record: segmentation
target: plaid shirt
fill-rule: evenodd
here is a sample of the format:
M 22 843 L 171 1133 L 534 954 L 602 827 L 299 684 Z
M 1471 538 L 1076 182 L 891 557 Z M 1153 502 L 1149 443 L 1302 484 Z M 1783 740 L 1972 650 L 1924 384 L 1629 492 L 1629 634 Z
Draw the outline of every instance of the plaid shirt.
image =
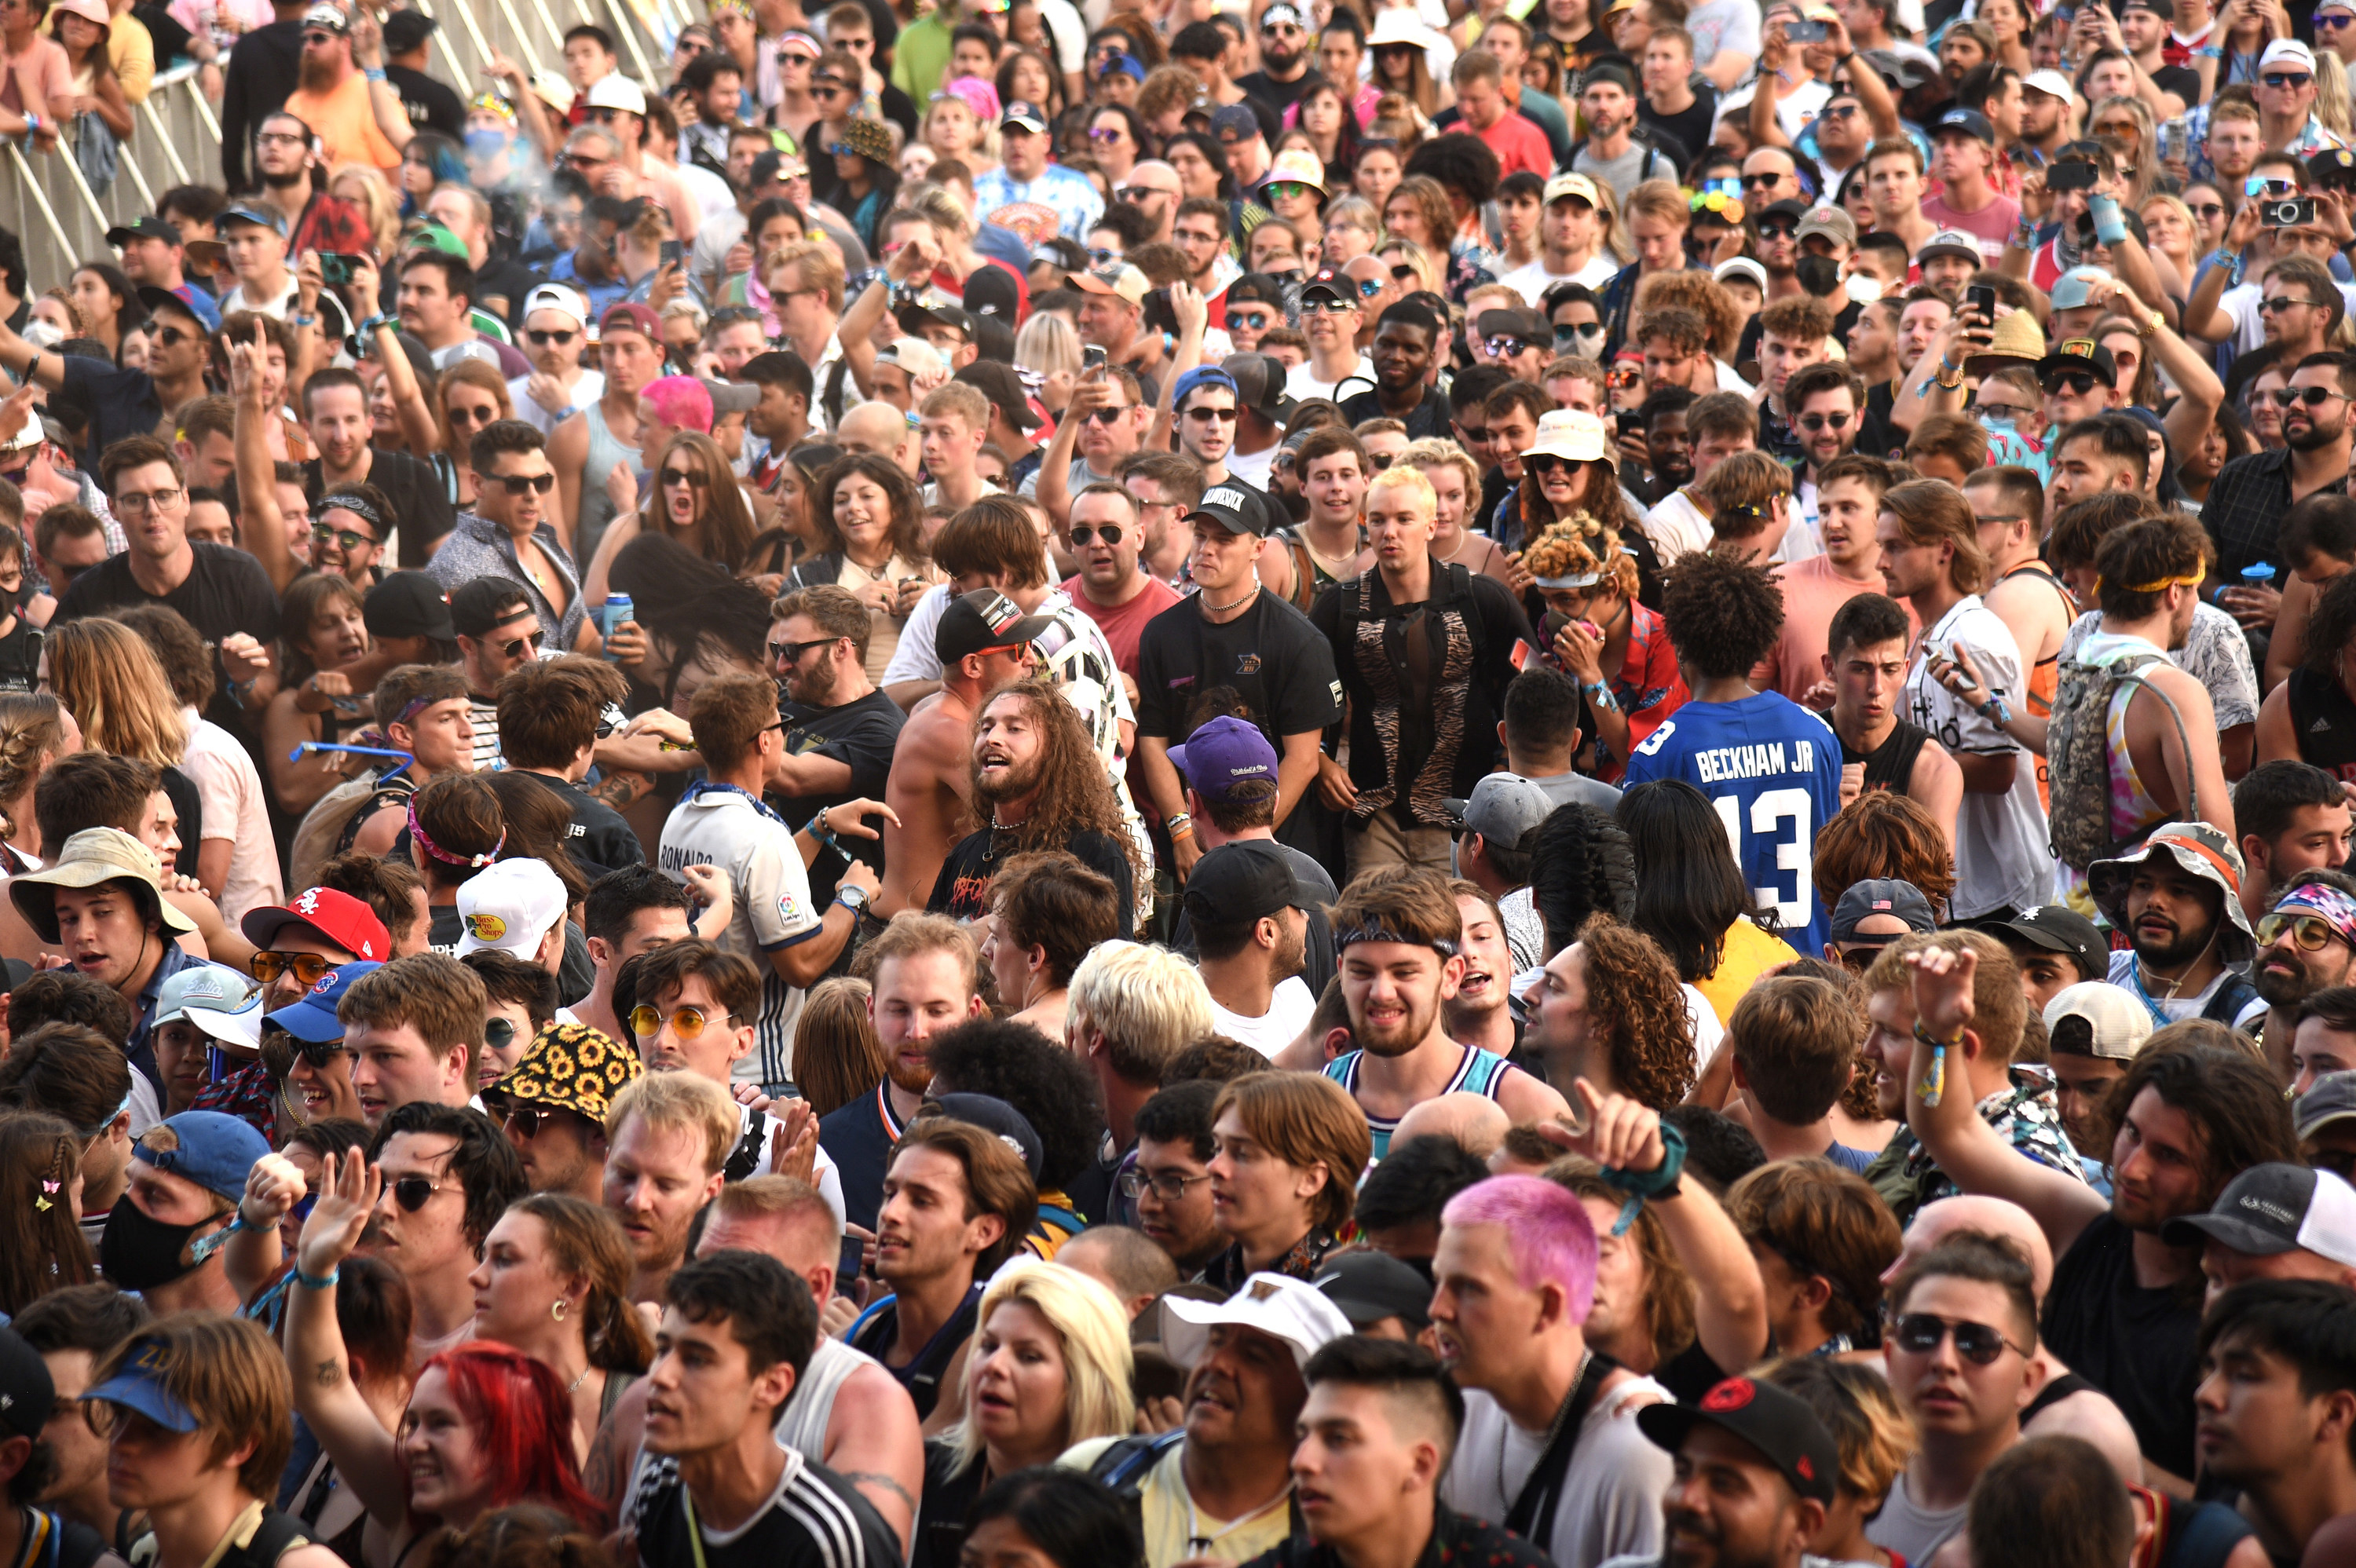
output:
M 2246 566 L 2263 560 L 2282 568 L 2276 543 L 2278 525 L 2293 503 L 2290 450 L 2286 448 L 2259 452 L 2227 463 L 2215 476 L 2201 518 L 2218 548 L 2217 575 L 2225 581 L 2234 581 Z M 2347 494 L 2347 480 L 2343 475 L 2315 494 Z

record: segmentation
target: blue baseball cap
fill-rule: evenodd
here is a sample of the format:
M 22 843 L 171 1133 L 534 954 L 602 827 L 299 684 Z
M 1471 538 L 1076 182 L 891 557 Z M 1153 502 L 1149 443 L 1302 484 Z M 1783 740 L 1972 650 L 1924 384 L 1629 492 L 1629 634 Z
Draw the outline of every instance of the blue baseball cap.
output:
M 185 1434 L 197 1431 L 203 1423 L 170 1392 L 165 1381 L 170 1352 L 166 1345 L 151 1339 L 137 1343 L 112 1377 L 78 1396 L 84 1402 L 103 1402 L 131 1409 L 168 1430 Z
M 1216 366 L 1199 366 L 1180 377 L 1173 390 L 1172 405 L 1173 409 L 1182 408 L 1193 390 L 1206 385 L 1220 388 L 1237 394 L 1239 405 L 1243 400 L 1235 378 L 1224 368 Z
M 297 1038 L 312 1044 L 341 1040 L 344 1027 L 337 1016 L 337 1005 L 349 987 L 363 976 L 381 966 L 378 962 L 355 961 L 328 971 L 302 1000 L 265 1015 L 265 1022 L 284 1029 Z
M 1226 801 L 1233 785 L 1246 780 L 1277 781 L 1278 759 L 1275 751 L 1256 723 L 1227 715 L 1209 720 L 1195 729 L 1185 742 L 1169 747 L 1170 759 L 1189 785 L 1206 799 Z
M 187 1111 L 166 1119 L 158 1125 L 173 1133 L 177 1147 L 167 1149 L 154 1148 L 145 1139 L 134 1145 L 133 1156 L 159 1170 L 185 1178 L 211 1191 L 235 1201 L 242 1198 L 251 1168 L 272 1150 L 266 1138 L 240 1117 L 211 1111 Z

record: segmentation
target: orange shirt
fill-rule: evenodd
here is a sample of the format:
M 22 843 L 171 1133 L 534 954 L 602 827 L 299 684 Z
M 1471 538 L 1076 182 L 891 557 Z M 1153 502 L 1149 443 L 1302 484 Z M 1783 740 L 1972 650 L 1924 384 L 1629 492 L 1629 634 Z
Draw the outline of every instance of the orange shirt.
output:
M 340 86 L 322 94 L 301 89 L 287 97 L 284 109 L 309 124 L 323 143 L 327 166 L 348 163 L 365 164 L 390 173 L 400 166 L 401 155 L 377 125 L 369 96 L 369 83 L 359 70 L 354 69 Z
M 1753 671 L 1752 684 L 1763 689 L 1773 689 L 1798 703 L 1808 689 L 1826 678 L 1824 665 L 1831 618 L 1848 600 L 1861 593 L 1881 592 L 1878 584 L 1849 581 L 1836 575 L 1827 557 L 1820 555 L 1775 567 L 1773 575 L 1783 593 L 1784 622 L 1780 637 L 1758 670 Z M 1920 629 L 1912 610 L 1907 607 L 1911 633 Z

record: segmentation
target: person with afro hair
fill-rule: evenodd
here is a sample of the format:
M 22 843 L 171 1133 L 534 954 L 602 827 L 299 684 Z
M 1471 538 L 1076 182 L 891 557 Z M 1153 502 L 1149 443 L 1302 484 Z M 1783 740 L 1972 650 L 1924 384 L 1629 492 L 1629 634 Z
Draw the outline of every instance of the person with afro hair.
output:
M 1779 639 L 1783 621 L 1782 594 L 1764 569 L 1708 551 L 1682 559 L 1665 578 L 1662 608 L 1667 635 L 1692 697 L 1635 748 L 1622 780 L 1625 788 L 1657 779 L 1682 778 L 1709 797 L 1726 825 L 1748 883 L 1764 901 L 1772 897 L 1781 929 L 1801 952 L 1822 952 L 1827 924 L 1825 908 L 1812 883 L 1807 863 L 1816 833 L 1839 809 L 1840 748 L 1825 720 L 1777 692 L 1756 689 L 1748 677 Z
M 1063 1243 L 1084 1227 L 1078 1214 L 1108 1212 L 1111 1167 L 1099 1165 L 1097 1156 L 1105 1124 L 1098 1082 L 1085 1060 L 1026 1023 L 979 1018 L 932 1038 L 929 1052 L 934 1076 L 928 1099 L 952 1093 L 982 1094 L 1003 1102 L 1029 1122 L 1040 1143 L 1038 1220 L 1023 1242 L 1023 1250 L 1050 1262 Z M 1084 1196 L 1069 1195 L 1076 1183 L 1084 1183 Z

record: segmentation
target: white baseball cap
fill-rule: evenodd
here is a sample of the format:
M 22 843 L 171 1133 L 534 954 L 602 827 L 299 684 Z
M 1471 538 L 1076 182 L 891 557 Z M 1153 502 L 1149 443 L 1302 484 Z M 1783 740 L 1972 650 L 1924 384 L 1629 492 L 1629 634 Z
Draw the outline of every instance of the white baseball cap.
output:
M 1162 1302 L 1162 1343 L 1164 1350 L 1179 1366 L 1192 1370 L 1207 1349 L 1212 1328 L 1222 1325 L 1249 1328 L 1284 1341 L 1292 1349 L 1297 1363 L 1304 1364 L 1323 1344 L 1354 1332 L 1349 1320 L 1330 1298 L 1310 1283 L 1264 1271 L 1251 1275 L 1231 1298 L 1217 1304 L 1169 1296 Z
M 2261 73 L 2278 65 L 2294 65 L 2310 73 L 2316 69 L 2315 56 L 2307 45 L 2292 38 L 2277 38 L 2268 45 L 2262 55 L 2259 66 Z
M 2048 69 L 2034 70 L 2021 80 L 2025 90 L 2040 92 L 2068 101 L 2074 97 L 2074 88 L 2070 79 L 2059 70 Z
M 566 315 L 578 325 L 586 326 L 590 321 L 588 303 L 580 293 L 563 284 L 552 283 L 539 285 L 530 290 L 526 296 L 521 319 L 527 320 L 533 312 L 543 309 L 556 311 Z
M 647 101 L 644 91 L 634 81 L 616 71 L 608 73 L 587 90 L 586 107 L 612 109 L 644 116 L 647 111 Z
M 563 883 L 551 868 L 535 857 L 522 856 L 494 863 L 460 886 L 455 902 L 465 929 L 456 951 L 459 956 L 491 947 L 527 961 L 535 959 L 544 939 L 566 915 L 567 897 Z
M 258 1051 L 263 1016 L 262 991 L 245 976 L 214 963 L 186 966 L 166 980 L 159 991 L 155 1025 L 158 1027 L 175 1021 L 186 1021 L 209 1037 Z
M 2056 994 L 2044 1008 L 2043 1019 L 2055 1051 L 2115 1061 L 2133 1061 L 2155 1030 L 2151 1012 L 2121 987 L 2104 980 L 2073 984 Z

